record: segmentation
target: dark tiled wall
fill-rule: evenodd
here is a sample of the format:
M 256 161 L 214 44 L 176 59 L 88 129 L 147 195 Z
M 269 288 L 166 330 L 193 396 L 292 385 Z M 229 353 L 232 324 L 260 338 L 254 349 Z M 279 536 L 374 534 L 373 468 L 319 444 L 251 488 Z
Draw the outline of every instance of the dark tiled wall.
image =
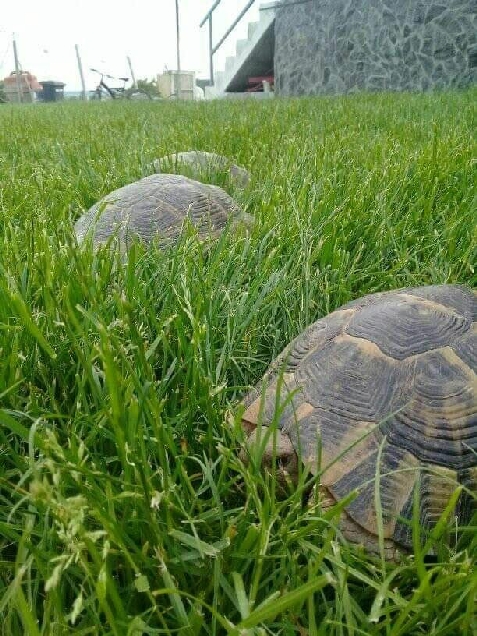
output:
M 423 90 L 455 86 L 463 87 L 477 81 L 477 0 L 313 0 L 278 9 L 275 26 L 275 81 L 277 93 L 284 95 L 346 93 L 358 90 Z M 294 0 L 282 0 L 283 6 Z

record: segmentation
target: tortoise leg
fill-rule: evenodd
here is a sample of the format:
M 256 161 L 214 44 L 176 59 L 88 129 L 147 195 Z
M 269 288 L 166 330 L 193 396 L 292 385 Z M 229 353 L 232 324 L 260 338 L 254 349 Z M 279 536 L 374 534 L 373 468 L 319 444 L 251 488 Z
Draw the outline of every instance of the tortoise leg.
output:
M 248 465 L 250 456 L 259 453 L 263 469 L 271 471 L 275 469 L 278 480 L 286 482 L 290 480 L 295 484 L 298 479 L 298 458 L 290 439 L 286 434 L 280 431 L 276 431 L 272 434 L 268 427 L 263 426 L 260 428 L 255 428 L 248 436 L 245 442 L 245 447 L 240 451 L 239 458 Z
M 376 556 L 380 556 L 379 540 L 377 535 L 372 534 L 356 522 L 343 510 L 340 516 L 338 525 L 339 529 L 347 540 L 352 544 L 363 547 L 367 552 Z M 336 501 L 327 488 L 323 486 L 318 486 L 318 496 L 315 489 L 311 494 L 308 502 L 310 507 L 314 507 L 318 504 L 323 514 L 336 505 Z M 384 538 L 384 556 L 387 561 L 398 562 L 401 550 L 393 540 Z

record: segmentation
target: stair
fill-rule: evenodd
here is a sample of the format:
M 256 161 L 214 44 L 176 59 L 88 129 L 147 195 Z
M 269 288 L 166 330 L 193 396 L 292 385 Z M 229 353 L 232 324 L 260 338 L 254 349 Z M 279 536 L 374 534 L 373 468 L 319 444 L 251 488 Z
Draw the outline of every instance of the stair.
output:
M 273 74 L 274 36 L 275 7 L 277 3 L 276 1 L 260 5 L 259 20 L 248 24 L 248 38 L 237 40 L 235 56 L 226 57 L 224 70 L 214 72 L 214 85 L 205 87 L 205 99 L 210 99 L 226 97 L 271 97 L 274 93 L 247 92 L 249 78 L 265 76 Z

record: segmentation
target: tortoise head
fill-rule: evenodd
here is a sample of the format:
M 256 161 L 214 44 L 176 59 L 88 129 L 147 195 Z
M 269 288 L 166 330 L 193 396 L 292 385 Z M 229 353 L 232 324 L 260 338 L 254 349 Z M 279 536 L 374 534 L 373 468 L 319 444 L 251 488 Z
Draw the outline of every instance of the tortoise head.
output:
M 250 458 L 254 457 L 261 463 L 262 469 L 270 473 L 275 472 L 277 479 L 282 485 L 291 482 L 295 484 L 298 480 L 298 457 L 296 452 L 288 435 L 280 430 L 273 430 L 265 426 L 251 428 L 250 422 L 242 420 L 242 425 L 245 431 L 250 432 L 245 442 L 245 446 L 240 453 L 240 459 L 246 464 L 250 463 Z
M 229 170 L 231 180 L 236 186 L 240 188 L 244 188 L 248 186 L 250 179 L 250 175 L 248 171 L 240 166 L 234 165 L 236 164 L 231 164 Z

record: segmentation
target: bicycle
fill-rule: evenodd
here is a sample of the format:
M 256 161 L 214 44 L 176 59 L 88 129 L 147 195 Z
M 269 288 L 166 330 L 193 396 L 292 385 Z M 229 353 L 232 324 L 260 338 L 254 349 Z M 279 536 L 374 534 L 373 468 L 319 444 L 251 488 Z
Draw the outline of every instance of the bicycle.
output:
M 144 98 L 153 99 L 146 93 L 136 87 L 126 88 L 126 84 L 129 80 L 129 78 L 121 77 L 115 77 L 92 68 L 90 68 L 91 71 L 100 75 L 100 80 L 94 91 L 93 90 L 91 98 L 100 100 L 107 95 L 112 99 L 133 99 L 137 98 L 144 99 Z M 123 86 L 109 86 L 104 80 L 105 77 L 114 80 L 119 80 L 123 82 Z

